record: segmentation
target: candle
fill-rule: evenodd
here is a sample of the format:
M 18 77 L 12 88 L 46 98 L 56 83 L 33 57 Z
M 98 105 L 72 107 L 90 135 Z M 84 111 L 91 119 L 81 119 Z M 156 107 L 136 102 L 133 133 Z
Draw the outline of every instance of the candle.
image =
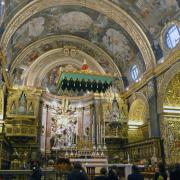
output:
M 92 122 L 92 129 L 91 127 L 92 131 L 91 134 L 92 132 L 92 142 L 94 145 L 94 124 Z
M 97 131 L 96 135 L 97 143 L 98 145 L 98 123 L 97 125 Z
M 99 144 L 101 144 L 101 126 L 99 121 Z
M 102 139 L 103 135 L 102 132 L 103 132 L 102 129 L 103 131 L 102 125 L 101 123 L 101 145 L 102 143 Z
M 104 145 L 105 143 L 105 121 L 104 123 Z

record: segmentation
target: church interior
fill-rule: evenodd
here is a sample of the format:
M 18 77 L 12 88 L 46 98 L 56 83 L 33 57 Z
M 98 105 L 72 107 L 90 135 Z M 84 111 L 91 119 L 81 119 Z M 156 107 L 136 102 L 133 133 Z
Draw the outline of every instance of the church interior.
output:
M 61 171 L 66 171 L 66 161 L 74 162 L 79 161 L 87 168 L 88 173 L 96 173 L 92 169 L 98 167 L 102 164 L 120 164 L 123 168 L 133 163 L 143 167 L 145 175 L 154 172 L 156 163 L 162 162 L 167 166 L 173 165 L 180 162 L 180 20 L 180 0 L 175 0 L 0 0 L 0 125 L 0 177 L 3 169 L 8 171 L 15 170 L 28 170 L 28 163 L 33 160 L 37 160 L 42 168 L 46 168 L 49 161 L 53 162 L 54 169 Z

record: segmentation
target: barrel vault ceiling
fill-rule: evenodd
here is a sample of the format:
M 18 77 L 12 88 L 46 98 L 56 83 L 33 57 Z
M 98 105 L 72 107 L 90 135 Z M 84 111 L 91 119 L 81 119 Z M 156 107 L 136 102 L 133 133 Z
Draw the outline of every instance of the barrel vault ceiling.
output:
M 5 0 L 5 12 L 0 31 L 2 48 L 6 54 L 7 58 L 7 68 L 11 76 L 13 84 L 21 85 L 27 81 L 28 73 L 36 63 L 41 62 L 41 68 L 46 70 L 41 78 L 42 82 L 37 85 L 41 86 L 52 77 L 56 77 L 59 67 L 79 69 L 84 59 L 87 59 L 89 65 L 92 70 L 104 73 L 110 73 L 118 75 L 123 87 L 133 84 L 133 81 L 130 75 L 130 71 L 133 65 L 137 65 L 141 77 L 156 65 L 156 58 L 153 51 L 153 42 L 158 39 L 159 34 L 165 23 L 171 20 L 179 9 L 179 1 L 173 0 L 110 0 L 78 0 L 61 1 L 53 0 L 48 2 L 48 0 Z M 77 52 L 73 56 L 70 61 L 61 60 L 57 61 L 57 57 L 53 53 L 58 54 L 59 59 L 68 56 L 65 50 L 69 52 Z M 49 60 L 40 61 L 44 58 Z M 52 61 L 57 62 L 50 64 Z

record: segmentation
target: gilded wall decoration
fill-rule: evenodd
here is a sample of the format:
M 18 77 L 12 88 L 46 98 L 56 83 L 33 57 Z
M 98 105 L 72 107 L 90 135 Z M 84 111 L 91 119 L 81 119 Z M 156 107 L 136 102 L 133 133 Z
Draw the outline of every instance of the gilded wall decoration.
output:
M 175 61 L 176 63 L 172 65 L 172 67 L 167 70 L 163 75 L 159 76 L 157 81 L 159 85 L 158 90 L 157 102 L 158 108 L 158 113 L 162 113 L 163 111 L 163 105 L 166 94 L 166 89 L 167 89 L 170 82 L 174 77 L 176 75 L 179 73 L 180 66 L 180 62 L 176 61 L 179 59 L 179 55 L 180 55 L 179 53 L 180 51 L 175 51 L 174 56 L 172 54 L 172 57 L 169 57 L 168 61 L 167 59 L 168 64 Z
M 23 90 L 19 89 L 20 90 L 13 89 L 9 91 L 9 94 L 7 100 L 7 109 L 6 114 L 7 118 L 19 118 L 17 117 L 26 118 L 36 118 L 37 114 L 38 114 L 39 104 L 39 96 L 40 92 L 36 91 L 33 92 L 33 91 L 27 89 Z
M 163 140 L 165 153 L 165 157 L 167 164 L 171 164 L 178 163 L 180 160 L 180 130 L 179 132 L 180 126 L 180 117 L 177 117 L 172 114 L 170 117 L 166 116 L 164 116 L 164 118 L 161 122 L 161 135 Z
M 137 98 L 132 103 L 130 107 L 128 118 L 128 141 L 130 142 L 142 140 L 148 136 L 148 128 L 146 128 L 144 127 L 147 126 L 148 107 L 146 102 L 141 99 Z
M 111 93 L 107 93 L 106 91 L 106 95 L 103 97 L 110 97 L 110 99 L 107 99 L 105 98 L 102 105 L 103 119 L 105 121 L 103 121 L 105 129 L 105 135 L 107 138 L 112 137 L 110 138 L 117 137 L 124 139 L 127 139 L 128 135 L 128 131 L 127 122 L 128 111 L 127 102 L 125 101 L 120 97 L 116 96 L 119 107 L 120 117 L 118 120 L 119 123 L 121 123 L 121 126 L 116 128 L 116 127 L 111 126 L 112 118 L 112 106 L 113 94 Z
M 162 105 L 166 106 L 179 107 L 180 105 L 180 71 L 179 73 L 174 76 L 174 77 L 170 82 L 166 90 L 166 93 L 164 99 L 164 104 Z
M 4 116 L 4 91 L 2 87 L 0 89 L 0 120 L 3 120 Z
M 9 93 L 7 99 L 7 107 L 5 125 L 5 132 L 6 136 L 11 137 L 16 140 L 17 136 L 21 142 L 21 140 L 28 142 L 27 141 L 29 140 L 28 137 L 31 138 L 31 142 L 35 143 L 37 139 L 37 134 L 38 130 L 37 128 L 39 124 L 38 123 L 38 119 L 37 121 L 39 110 L 39 104 L 41 91 L 36 89 L 25 88 L 23 89 L 9 89 Z
M 180 72 L 173 77 L 169 83 L 165 93 L 163 105 L 164 110 L 163 108 L 164 113 L 163 114 L 163 118 L 161 118 L 161 123 L 160 121 L 161 129 L 161 134 L 164 144 L 164 146 L 166 158 L 167 163 L 176 163 L 180 161 L 180 130 L 179 132 L 180 126 L 180 117 L 178 112 L 180 109 Z

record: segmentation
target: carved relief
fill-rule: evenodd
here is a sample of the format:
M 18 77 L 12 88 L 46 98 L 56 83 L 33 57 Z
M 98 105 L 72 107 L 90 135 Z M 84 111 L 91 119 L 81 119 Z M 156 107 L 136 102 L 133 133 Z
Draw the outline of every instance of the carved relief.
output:
M 31 117 L 29 116 L 35 117 L 36 113 L 37 115 L 38 109 L 39 97 L 38 97 L 39 92 L 33 92 L 26 90 L 17 90 L 11 89 L 9 95 L 7 99 L 7 111 L 6 113 L 7 117 L 16 117 L 20 116 L 25 117 Z
M 3 89 L 0 88 L 0 120 L 2 120 L 4 116 L 4 96 Z
M 138 98 L 139 99 L 134 100 L 131 105 L 129 112 L 128 121 L 128 127 L 129 125 L 128 132 L 128 141 L 131 142 L 142 140 L 148 136 L 149 136 L 148 132 L 148 128 L 146 128 L 147 124 L 147 120 L 148 110 L 147 104 L 143 100 Z M 138 94 L 135 95 L 138 96 Z
M 170 82 L 166 90 L 166 94 L 164 100 L 164 106 L 174 106 L 172 107 L 180 106 L 180 73 L 178 73 Z
M 167 164 L 176 163 L 180 161 L 180 130 L 179 132 L 180 126 L 180 117 L 178 113 L 180 105 L 180 72 L 173 77 L 169 83 L 165 93 L 163 106 L 164 116 L 161 120 L 160 124 L 161 126 L 161 134 L 162 138 L 164 141 L 164 146 Z
M 163 120 L 161 122 L 161 135 L 164 143 L 164 147 L 166 159 L 166 162 L 169 164 L 174 164 L 179 162 L 180 160 L 180 130 L 179 132 L 180 126 L 180 117 L 173 117 L 173 114 L 171 117 L 167 117 L 165 116 Z

